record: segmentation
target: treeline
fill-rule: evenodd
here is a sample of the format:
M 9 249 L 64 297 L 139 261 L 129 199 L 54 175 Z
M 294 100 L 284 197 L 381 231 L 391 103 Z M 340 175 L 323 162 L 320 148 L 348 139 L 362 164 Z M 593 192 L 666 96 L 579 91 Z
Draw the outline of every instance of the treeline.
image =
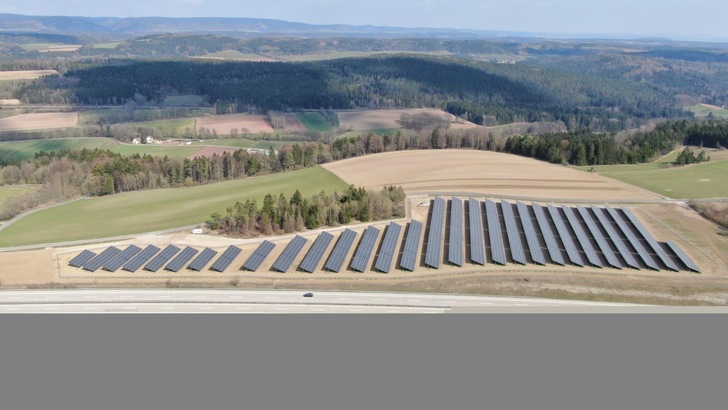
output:
M 289 233 L 328 226 L 346 225 L 354 221 L 365 222 L 405 217 L 405 193 L 401 187 L 386 187 L 378 192 L 352 186 L 341 194 L 336 192 L 329 194 L 322 192 L 305 199 L 298 190 L 288 199 L 282 193 L 277 196 L 267 194 L 260 206 L 256 200 L 247 200 L 243 203 L 239 202 L 227 208 L 224 214 L 216 213 L 212 214 L 208 223 L 210 228 L 224 234 L 245 237 Z
M 633 83 L 627 80 L 587 75 L 550 68 L 498 64 L 442 58 L 411 56 L 381 56 L 298 63 L 260 62 L 122 61 L 80 66 L 65 73 L 62 80 L 50 78 L 28 84 L 15 92 L 15 98 L 39 103 L 45 97 L 86 105 L 120 105 L 139 100 L 158 104 L 171 95 L 199 95 L 219 113 L 283 111 L 309 109 L 397 108 L 438 107 L 479 124 L 494 125 L 518 122 L 561 121 L 571 129 L 586 129 L 598 131 L 617 131 L 638 126 L 648 119 L 686 116 L 669 92 L 656 91 L 647 85 Z
M 620 142 L 613 134 L 596 134 L 583 131 L 532 136 L 518 136 L 509 138 L 505 143 L 504 152 L 540 159 L 545 161 L 575 165 L 599 165 L 632 164 L 648 162 L 675 149 L 679 145 L 713 146 L 718 147 L 728 143 L 728 122 L 700 121 L 683 121 L 660 122 L 653 131 L 638 133 L 628 137 Z M 691 151 L 682 153 L 678 161 L 684 164 L 698 162 L 698 158 L 709 160 L 704 153 L 696 155 Z

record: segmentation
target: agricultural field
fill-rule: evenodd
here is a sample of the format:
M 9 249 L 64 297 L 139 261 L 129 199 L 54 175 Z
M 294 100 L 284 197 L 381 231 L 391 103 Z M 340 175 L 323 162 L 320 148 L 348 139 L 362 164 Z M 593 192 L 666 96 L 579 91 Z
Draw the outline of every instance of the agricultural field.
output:
M 196 95 L 181 95 L 179 96 L 169 96 L 164 99 L 164 105 L 174 107 L 195 107 L 200 106 L 204 104 L 205 100 L 204 96 Z
M 303 124 L 308 131 L 321 132 L 327 132 L 332 130 L 331 124 L 318 112 L 307 112 L 298 114 L 298 118 Z
M 348 111 L 338 111 L 339 124 L 342 129 L 354 131 L 365 130 L 392 129 L 398 129 L 402 128 L 400 121 L 402 114 L 408 114 L 412 115 L 428 113 L 450 119 L 452 125 L 458 126 L 459 128 L 468 127 L 477 127 L 477 125 L 471 123 L 465 122 L 450 114 L 438 109 L 402 109 L 398 110 L 370 110 Z
M 137 122 L 125 123 L 121 123 L 116 125 L 123 125 L 138 128 L 152 128 L 157 130 L 165 136 L 170 138 L 179 137 L 191 133 L 195 126 L 195 118 L 180 118 L 178 119 L 173 119 Z
M 76 45 L 57 43 L 32 43 L 30 44 L 24 44 L 18 45 L 22 48 L 27 51 L 35 51 L 43 53 L 52 52 L 74 52 L 79 50 L 83 45 Z
M 273 149 L 277 150 L 284 146 L 297 143 L 299 141 L 273 140 L 254 140 L 238 138 L 232 139 L 202 140 L 204 142 L 192 144 L 195 145 L 204 145 L 225 147 L 246 148 L 267 149 L 272 147 Z
M 236 50 L 226 50 L 221 52 L 210 53 L 203 56 L 197 56 L 192 58 L 199 59 L 219 60 L 238 61 L 276 61 L 276 60 L 256 54 L 242 53 Z
M 22 80 L 35 79 L 47 75 L 59 74 L 56 70 L 28 70 L 26 71 L 0 71 L 0 81 L 7 81 Z
M 205 117 L 201 117 L 197 119 L 197 129 L 199 134 L 202 129 L 208 130 L 211 134 L 213 131 L 218 135 L 229 135 L 233 129 L 237 129 L 239 134 L 247 134 L 272 133 L 275 131 L 263 115 L 237 114 L 220 115 Z
M 15 131 L 24 131 L 67 128 L 72 128 L 76 126 L 78 122 L 78 113 L 74 112 L 60 112 L 56 113 L 44 113 L 22 114 L 9 117 L 0 118 L 0 132 Z
M 728 197 L 728 150 L 705 150 L 711 158 L 711 162 L 678 167 L 672 166 L 679 152 L 677 149 L 668 155 L 653 162 L 645 164 L 629 165 L 595 166 L 594 171 L 599 174 L 640 187 L 670 198 L 688 199 Z M 583 169 L 589 169 L 592 167 L 579 167 Z
M 182 157 L 187 157 L 195 153 L 199 148 L 179 144 L 143 145 L 122 144 L 116 140 L 109 138 L 79 138 L 77 139 L 55 139 L 0 142 L 0 160 L 7 161 L 32 159 L 37 152 L 43 151 L 47 152 L 76 149 L 107 149 L 123 155 L 146 154 L 157 156 Z
M 348 187 L 346 183 L 320 166 L 303 170 L 193 187 L 132 192 L 105 197 L 81 200 L 31 214 L 0 231 L 0 247 L 111 237 L 173 228 L 203 223 L 215 212 L 222 212 L 237 201 L 256 199 L 260 205 L 266 193 L 276 195 L 283 193 L 289 198 L 297 188 L 306 197 L 324 190 L 330 192 L 337 190 L 341 192 Z
M 728 118 L 728 109 L 712 105 L 706 104 L 698 104 L 698 105 L 687 107 L 687 110 L 692 112 L 698 117 L 706 117 L 711 114 L 715 117 L 720 118 Z
M 402 186 L 408 194 L 423 193 L 472 194 L 524 198 L 563 200 L 586 200 L 598 202 L 608 201 L 656 200 L 659 196 L 614 180 L 572 168 L 508 154 L 470 150 L 428 150 L 393 152 L 356 158 L 325 164 L 324 167 L 351 184 L 377 189 L 387 185 Z
M 122 43 L 121 41 L 116 41 L 118 42 L 99 43 L 95 44 L 92 45 L 93 48 L 98 49 L 115 49 L 119 47 Z

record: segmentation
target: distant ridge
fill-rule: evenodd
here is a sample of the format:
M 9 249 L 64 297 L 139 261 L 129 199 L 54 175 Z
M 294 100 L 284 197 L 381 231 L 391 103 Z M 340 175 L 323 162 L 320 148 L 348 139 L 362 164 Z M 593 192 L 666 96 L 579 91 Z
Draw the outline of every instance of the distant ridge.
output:
M 150 17 L 132 18 L 49 16 L 32 16 L 12 14 L 0 14 L 0 31 L 47 33 L 82 34 L 91 34 L 96 35 L 109 34 L 133 36 L 137 35 L 167 33 L 217 33 L 236 34 L 241 36 L 284 35 L 309 36 L 314 37 L 329 35 L 350 36 L 389 36 L 393 37 L 414 36 L 453 38 L 488 38 L 510 36 L 529 36 L 525 33 L 478 30 L 469 30 L 430 28 L 415 28 L 343 25 L 315 25 L 271 19 L 245 18 L 215 18 L 211 17 L 189 18 Z

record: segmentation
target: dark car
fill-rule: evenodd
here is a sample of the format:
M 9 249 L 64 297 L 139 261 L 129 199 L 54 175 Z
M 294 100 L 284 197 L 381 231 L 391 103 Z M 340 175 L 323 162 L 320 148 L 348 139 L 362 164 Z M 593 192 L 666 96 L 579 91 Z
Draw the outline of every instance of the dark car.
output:
M 310 293 L 306 293 L 302 296 L 305 297 L 313 297 L 313 293 L 309 292 Z

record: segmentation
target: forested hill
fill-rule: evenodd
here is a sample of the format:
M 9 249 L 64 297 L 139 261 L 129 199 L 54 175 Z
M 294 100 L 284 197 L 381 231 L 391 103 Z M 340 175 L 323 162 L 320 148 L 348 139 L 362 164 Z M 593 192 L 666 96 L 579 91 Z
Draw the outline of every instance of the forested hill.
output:
M 562 121 L 570 128 L 588 128 L 596 130 L 619 130 L 633 126 L 641 120 L 660 117 L 675 117 L 685 115 L 673 98 L 649 87 L 616 78 L 606 78 L 531 66 L 505 65 L 440 58 L 404 56 L 383 56 L 300 63 L 258 62 L 122 61 L 68 70 L 62 78 L 52 78 L 21 88 L 16 97 L 31 103 L 44 103 L 52 95 L 55 99 L 64 98 L 70 103 L 91 105 L 124 104 L 130 101 L 140 104 L 159 102 L 169 95 L 200 94 L 221 113 L 271 110 L 439 107 L 480 124 L 491 125 L 525 121 Z

